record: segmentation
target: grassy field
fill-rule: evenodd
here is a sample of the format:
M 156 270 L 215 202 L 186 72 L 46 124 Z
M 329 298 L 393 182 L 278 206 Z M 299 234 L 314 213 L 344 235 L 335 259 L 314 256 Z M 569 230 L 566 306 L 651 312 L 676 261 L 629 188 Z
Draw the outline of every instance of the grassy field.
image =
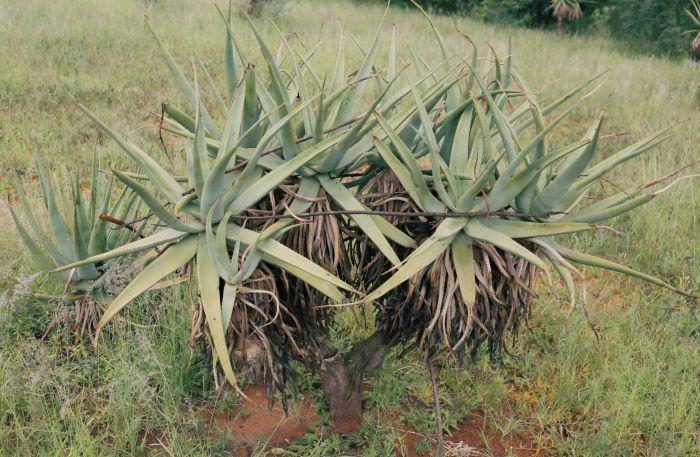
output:
M 443 365 L 441 387 L 448 427 L 479 415 L 487 429 L 505 437 L 518 437 L 542 455 L 593 456 L 700 456 L 700 312 L 697 305 L 671 293 L 607 273 L 587 270 L 588 311 L 601 339 L 597 341 L 580 310 L 569 315 L 561 286 L 544 281 L 529 331 L 524 331 L 514 357 L 497 367 L 484 358 L 465 372 Z M 188 307 L 180 290 L 154 292 L 130 307 L 124 317 L 143 326 L 122 322 L 113 331 L 120 335 L 94 353 L 56 333 L 43 340 L 36 337 L 54 316 L 54 305 L 31 299 L 29 291 L 60 292 L 60 283 L 31 274 L 37 269 L 18 240 L 4 198 L 0 202 L 0 386 L 0 455 L 149 455 L 144 435 L 167 433 L 164 455 L 232 455 L 226 436 L 212 434 L 197 410 L 216 398 L 205 371 L 196 363 L 187 369 Z M 124 161 L 114 145 L 105 140 L 69 100 L 68 92 L 161 159 L 153 128 L 138 129 L 163 100 L 179 101 L 179 94 L 141 18 L 146 14 L 184 64 L 193 48 L 219 77 L 224 28 L 210 0 L 25 0 L 0 3 L 0 190 L 10 194 L 9 170 L 26 171 L 37 155 L 59 170 L 65 167 L 87 171 L 95 149 L 114 166 Z M 632 187 L 700 158 L 700 64 L 624 55 L 612 41 L 492 27 L 461 18 L 457 25 L 486 51 L 486 40 L 504 55 L 511 36 L 515 66 L 533 89 L 543 88 L 554 97 L 607 67 L 613 67 L 601 88 L 587 99 L 557 134 L 558 140 L 579 138 L 601 110 L 607 114 L 603 154 L 677 121 L 674 137 L 618 174 L 609 186 Z M 637 211 L 613 222 L 623 235 L 580 236 L 577 242 L 592 245 L 592 252 L 631 265 L 698 292 L 700 283 L 700 185 L 688 180 Z M 292 446 L 289 455 L 392 455 L 406 438 L 399 422 L 426 436 L 422 445 L 429 454 L 433 425 L 430 381 L 412 355 L 399 360 L 392 355 L 368 389 L 366 422 L 358 433 L 342 438 L 324 433 L 323 426 Z M 315 58 L 330 70 L 335 60 L 334 36 L 340 26 L 368 44 L 383 9 L 339 0 L 289 1 L 273 18 L 284 32 L 294 32 L 302 46 L 311 47 L 320 37 L 325 43 Z M 433 62 L 437 56 L 428 25 L 416 12 L 390 10 L 384 34 L 391 34 L 391 22 L 416 51 Z M 466 52 L 468 47 L 448 17 L 436 20 L 453 52 Z M 322 420 L 328 415 L 309 375 L 302 374 L 297 395 L 312 395 Z M 352 325 L 339 321 L 338 339 L 352 340 Z M 487 455 L 498 454 L 481 443 L 468 443 Z M 260 21 L 268 37 L 277 36 L 268 21 Z M 252 37 L 242 30 L 240 39 L 252 50 Z M 25 180 L 36 197 L 39 187 Z M 217 401 L 216 408 L 225 409 L 232 405 Z

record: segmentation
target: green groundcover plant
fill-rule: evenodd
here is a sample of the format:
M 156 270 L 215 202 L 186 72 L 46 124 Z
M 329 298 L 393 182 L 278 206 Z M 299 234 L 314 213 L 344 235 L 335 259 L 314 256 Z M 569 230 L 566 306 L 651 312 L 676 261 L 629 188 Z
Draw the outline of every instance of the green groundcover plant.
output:
M 664 141 L 670 135 L 668 127 L 598 161 L 596 155 L 603 124 L 601 115 L 578 142 L 552 147 L 547 137 L 584 99 L 601 75 L 594 76 L 555 101 L 532 92 L 514 67 L 510 54 L 480 59 L 476 48 L 467 58 L 449 53 L 431 21 L 441 62 L 431 67 L 394 33 L 384 49 L 381 24 L 368 48 L 359 46 L 363 57 L 358 68 L 346 68 L 347 37 L 340 33 L 334 70 L 329 76 L 318 72 L 312 63 L 319 46 L 299 49 L 279 30 L 281 44 L 272 48 L 247 16 L 243 18 L 260 49 L 243 50 L 235 35 L 244 32 L 220 11 L 226 30 L 223 91 L 196 56 L 189 79 L 163 42 L 153 34 L 188 107 L 165 106 L 162 129 L 189 143 L 182 156 L 165 166 L 104 123 L 84 105 L 77 106 L 125 152 L 136 168 L 111 172 L 129 194 L 143 201 L 156 224 L 138 226 L 139 236 L 127 243 L 101 243 L 98 249 L 86 241 L 89 222 L 103 230 L 109 193 L 83 217 L 76 209 L 77 240 L 54 232 L 54 242 L 38 244 L 23 236 L 33 254 L 76 251 L 44 265 L 87 280 L 111 260 L 135 254 L 141 270 L 107 306 L 95 330 L 96 341 L 105 325 L 134 299 L 175 272 L 188 279 L 188 295 L 203 323 L 216 378 L 221 374 L 240 395 L 236 369 L 253 366 L 263 378 L 271 401 L 278 396 L 286 407 L 288 383 L 294 378 L 294 360 L 317 372 L 329 397 L 337 432 L 353 430 L 362 419 L 361 386 L 365 374 L 379 366 L 391 347 L 418 348 L 431 372 L 434 358 L 449 355 L 466 364 L 485 342 L 492 357 L 500 358 L 507 349 L 506 336 L 515 334 L 535 301 L 538 274 L 552 270 L 564 281 L 574 306 L 579 300 L 573 277 L 582 275 L 575 265 L 585 265 L 617 271 L 689 296 L 666 281 L 565 246 L 566 235 L 611 228 L 599 224 L 642 205 L 680 181 L 683 168 L 658 179 L 596 200 L 586 198 L 600 179 Z M 367 336 L 345 352 L 328 337 L 337 311 L 351 306 Z M 132 227 L 134 211 L 121 209 L 116 225 Z M 56 219 L 50 192 L 44 191 L 51 220 Z M 22 201 L 27 223 L 35 229 L 28 206 Z M 80 189 L 74 184 L 74 208 L 79 208 Z M 388 61 L 379 62 L 379 49 L 387 51 Z M 214 106 L 204 106 L 205 90 Z M 112 233 L 130 233 L 123 226 Z

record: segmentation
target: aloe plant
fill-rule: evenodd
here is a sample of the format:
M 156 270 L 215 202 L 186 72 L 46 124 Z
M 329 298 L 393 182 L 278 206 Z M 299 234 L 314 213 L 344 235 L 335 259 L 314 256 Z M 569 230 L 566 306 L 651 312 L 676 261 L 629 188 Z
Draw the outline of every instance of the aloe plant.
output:
M 37 160 L 36 169 L 48 225 L 44 223 L 33 208 L 16 172 L 13 177 L 24 223 L 11 206 L 10 212 L 21 238 L 38 264 L 48 272 L 60 266 L 106 252 L 123 245 L 139 235 L 143 226 L 138 229 L 131 226 L 129 231 L 116 229 L 109 221 L 127 221 L 133 219 L 138 211 L 139 201 L 138 196 L 125 188 L 112 202 L 113 181 L 100 172 L 97 156 L 93 155 L 89 199 L 85 199 L 81 192 L 78 174 L 73 175 L 70 186 L 71 202 L 64 201 L 63 191 L 54 189 L 52 174 L 46 171 L 41 161 Z M 65 284 L 63 297 L 74 302 L 74 329 L 81 333 L 94 330 L 100 311 L 91 304 L 96 298 L 97 306 L 104 305 L 108 298 L 101 287 L 110 262 L 89 263 L 61 274 Z M 88 293 L 92 300 L 84 300 Z
M 293 374 L 289 362 L 296 359 L 320 374 L 321 384 L 330 397 L 338 432 L 358 426 L 361 415 L 361 386 L 364 374 L 380 365 L 388 351 L 396 345 L 417 346 L 429 361 L 444 350 L 463 359 L 487 340 L 492 354 L 498 356 L 506 349 L 505 338 L 526 316 L 536 294 L 537 275 L 551 264 L 576 300 L 574 262 L 618 271 L 682 292 L 664 281 L 611 262 L 568 249 L 555 236 L 601 229 L 597 224 L 651 200 L 662 191 L 649 191 L 656 181 L 583 207 L 579 204 L 599 178 L 657 145 L 668 136 L 666 129 L 592 165 L 603 124 L 600 118 L 580 141 L 552 150 L 547 136 L 579 103 L 563 108 L 601 76 L 583 82 L 561 98 L 542 105 L 513 67 L 510 54 L 503 60 L 495 52 L 483 69 L 475 47 L 469 61 L 451 55 L 431 20 L 441 61 L 432 68 L 409 48 L 411 71 L 399 66 L 396 32 L 388 45 L 388 62 L 378 63 L 381 24 L 367 49 L 359 45 L 364 60 L 346 79 L 345 40 L 340 34 L 335 72 L 326 79 L 312 64 L 317 47 L 300 52 L 283 37 L 276 57 L 251 20 L 245 18 L 258 44 L 269 79 L 263 79 L 236 40 L 230 14 L 225 18 L 224 91 L 219 90 L 204 64 L 195 56 L 190 80 L 154 31 L 165 61 L 189 107 L 166 106 L 163 129 L 191 142 L 183 158 L 186 186 L 173 170 L 163 166 L 80 104 L 79 108 L 122 148 L 142 174 L 115 170 L 114 175 L 147 205 L 165 228 L 114 249 L 64 263 L 56 271 L 85 267 L 129 254 L 151 255 L 152 248 L 162 247 L 159 253 L 107 308 L 98 325 L 98 331 L 139 294 L 186 264 L 195 272 L 197 297 L 203 311 L 214 357 L 229 382 L 239 393 L 234 364 L 261 364 L 270 397 L 279 392 L 285 403 L 285 386 Z M 375 332 L 343 353 L 327 338 L 336 309 L 353 305 L 375 304 Z M 199 74 L 216 103 L 216 112 L 204 106 Z

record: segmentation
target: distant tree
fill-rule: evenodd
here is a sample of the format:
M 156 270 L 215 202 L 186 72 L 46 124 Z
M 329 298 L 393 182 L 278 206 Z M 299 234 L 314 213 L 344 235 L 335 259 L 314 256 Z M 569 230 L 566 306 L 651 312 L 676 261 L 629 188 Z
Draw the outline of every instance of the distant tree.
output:
M 606 13 L 605 25 L 611 35 L 629 44 L 631 48 L 642 52 L 665 56 L 679 57 L 688 55 L 688 43 L 683 34 L 688 28 L 688 20 L 687 9 L 690 5 L 691 0 L 616 0 L 609 3 Z
M 563 33 L 563 22 L 565 19 L 572 22 L 578 21 L 582 14 L 581 6 L 578 0 L 551 0 L 550 8 L 553 10 L 552 14 L 557 22 L 557 31 L 561 36 Z
M 695 37 L 691 43 L 691 51 L 695 59 L 700 60 L 700 3 L 695 0 L 692 1 L 693 10 L 686 9 L 687 14 L 688 14 L 693 22 L 699 28 L 689 30 L 683 33 L 688 34 L 696 33 Z

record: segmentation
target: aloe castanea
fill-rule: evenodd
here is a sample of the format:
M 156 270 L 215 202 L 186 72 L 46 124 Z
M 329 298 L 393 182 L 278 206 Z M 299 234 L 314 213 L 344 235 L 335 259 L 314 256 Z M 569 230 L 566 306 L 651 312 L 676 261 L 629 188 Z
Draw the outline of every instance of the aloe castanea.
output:
M 227 30 L 224 64 L 225 92 L 218 89 L 200 60 L 195 67 L 193 85 L 154 32 L 166 63 L 190 107 L 166 106 L 162 129 L 191 142 L 182 159 L 184 180 L 111 128 L 82 105 L 78 106 L 127 154 L 142 175 L 116 170 L 114 176 L 143 201 L 164 227 L 124 245 L 61 262 L 58 272 L 85 267 L 130 254 L 149 255 L 154 246 L 162 249 L 109 305 L 98 324 L 98 331 L 137 296 L 186 264 L 191 266 L 213 351 L 214 371 L 219 365 L 230 384 L 238 391 L 235 363 L 259 363 L 271 399 L 278 391 L 284 403 L 293 359 L 318 372 L 330 400 L 338 431 L 349 431 L 361 422 L 361 390 L 364 374 L 379 366 L 392 346 L 417 347 L 428 362 L 440 354 L 456 355 L 464 363 L 487 341 L 492 356 L 500 356 L 507 348 L 505 336 L 516 331 L 536 298 L 537 274 L 552 265 L 576 300 L 573 276 L 576 263 L 616 270 L 679 291 L 664 281 L 563 246 L 558 236 L 606 228 L 597 224 L 633 209 L 656 196 L 648 185 L 583 206 L 584 196 L 601 177 L 659 144 L 668 134 L 666 130 L 633 144 L 593 165 L 603 123 L 599 118 L 579 142 L 551 149 L 547 137 L 577 106 L 564 106 L 591 86 L 600 75 L 582 83 L 560 98 L 542 105 L 513 67 L 510 54 L 504 60 L 494 53 L 482 69 L 475 48 L 468 60 L 450 54 L 433 22 L 441 62 L 431 69 L 412 51 L 409 68 L 399 66 L 396 32 L 391 37 L 388 62 L 379 64 L 380 26 L 356 71 L 347 78 L 342 34 L 334 73 L 327 79 L 312 67 L 315 48 L 298 51 L 283 37 L 276 57 L 251 20 L 246 19 L 259 46 L 269 79 L 265 80 L 237 43 L 230 20 L 222 14 Z M 338 308 L 374 305 L 373 333 L 344 353 L 328 337 Z M 197 74 L 202 74 L 220 113 L 205 108 Z M 251 351 L 261 355 L 262 361 L 247 356 Z

